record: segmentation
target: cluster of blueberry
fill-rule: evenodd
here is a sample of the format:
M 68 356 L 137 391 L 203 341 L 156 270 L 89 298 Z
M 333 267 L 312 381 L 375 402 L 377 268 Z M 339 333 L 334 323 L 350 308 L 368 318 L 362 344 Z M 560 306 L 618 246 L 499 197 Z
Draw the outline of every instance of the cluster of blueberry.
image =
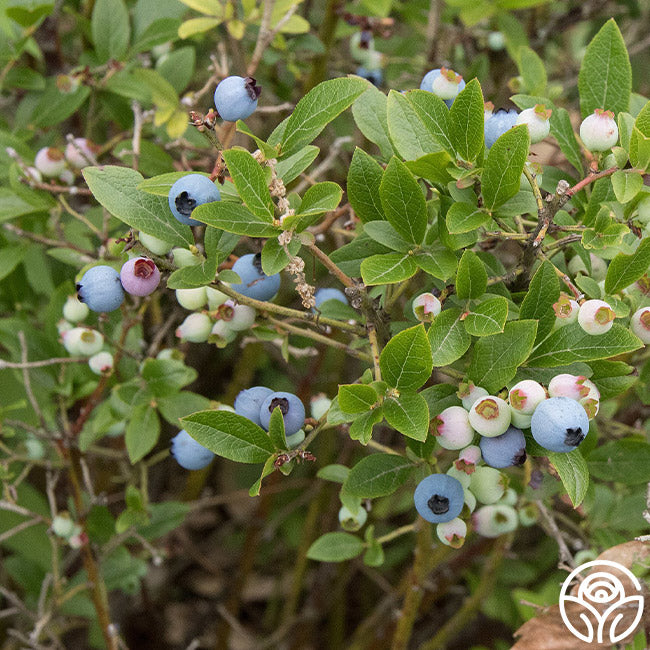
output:
M 383 82 L 384 55 L 375 49 L 374 37 L 371 30 L 363 30 L 354 33 L 350 39 L 350 53 L 353 59 L 360 64 L 356 71 L 357 75 L 369 81 L 376 86 L 381 86 Z
M 34 165 L 26 168 L 25 172 L 30 179 L 37 182 L 43 182 L 44 177 L 50 179 L 57 179 L 66 185 L 70 185 L 74 183 L 76 173 L 81 169 L 96 162 L 96 156 L 99 151 L 99 147 L 86 138 L 73 138 L 69 136 L 70 140 L 63 151 L 55 147 L 45 147 L 40 149 L 35 156 Z
M 262 386 L 256 386 L 239 392 L 234 403 L 234 408 L 221 404 L 218 409 L 234 412 L 246 418 L 264 429 L 268 430 L 272 413 L 275 409 L 279 408 L 283 418 L 288 449 L 294 448 L 304 440 L 305 435 L 302 429 L 305 421 L 305 407 L 299 398 L 294 394 L 280 391 L 276 392 L 269 388 Z M 171 441 L 171 454 L 182 467 L 189 470 L 197 470 L 206 467 L 216 455 L 192 438 L 185 430 L 181 430 Z
M 459 451 L 459 456 L 447 473 L 428 476 L 418 484 L 414 496 L 416 510 L 426 520 L 437 524 L 438 535 L 442 542 L 456 547 L 462 545 L 468 527 L 460 517 L 465 505 L 472 516 L 473 529 L 482 536 L 493 537 L 515 529 L 518 523 L 529 526 L 535 519 L 534 505 L 526 504 L 517 512 L 514 507 L 519 499 L 512 489 L 507 489 L 507 479 L 499 470 L 526 462 L 526 438 L 522 429 L 529 429 L 536 443 L 549 451 L 567 453 L 577 448 L 587 435 L 590 421 L 598 413 L 600 394 L 593 382 L 583 376 L 560 374 L 551 379 L 547 389 L 535 380 L 523 380 L 512 386 L 504 398 L 488 394 L 487 390 L 472 383 L 462 384 L 458 393 L 463 405 L 448 407 L 432 420 L 432 430 L 441 448 Z M 478 444 L 473 444 L 477 433 L 479 437 Z M 475 510 L 478 501 L 483 506 Z

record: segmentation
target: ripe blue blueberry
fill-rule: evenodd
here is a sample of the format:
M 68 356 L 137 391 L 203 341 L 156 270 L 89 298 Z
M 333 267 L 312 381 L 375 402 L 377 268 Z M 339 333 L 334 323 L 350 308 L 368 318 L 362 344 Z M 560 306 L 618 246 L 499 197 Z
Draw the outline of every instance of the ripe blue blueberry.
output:
M 189 470 L 197 470 L 202 469 L 208 465 L 216 455 L 213 452 L 203 446 L 191 437 L 185 430 L 181 430 L 171 441 L 171 454 L 182 467 Z
M 380 68 L 374 69 L 369 69 L 360 65 L 357 69 L 355 74 L 371 82 L 375 86 L 379 87 L 383 82 L 383 72 Z
M 414 495 L 415 507 L 419 514 L 426 520 L 432 523 L 442 523 L 450 521 L 459 516 L 464 504 L 464 492 L 463 487 L 457 479 L 446 474 L 432 474 L 421 481 L 416 488 Z
M 233 265 L 232 270 L 239 275 L 241 279 L 241 283 L 232 285 L 232 289 L 248 297 L 262 301 L 267 301 L 274 297 L 280 287 L 280 274 L 275 274 L 269 277 L 262 271 L 261 260 L 261 254 L 247 254 L 240 257 Z
M 261 87 L 256 85 L 256 80 L 251 77 L 229 76 L 221 81 L 216 88 L 214 95 L 214 103 L 219 116 L 224 120 L 234 122 L 240 119 L 245 119 L 251 115 L 257 107 L 258 99 L 261 93 Z
M 494 468 L 503 468 L 515 465 L 522 465 L 526 459 L 526 443 L 523 431 L 511 425 L 505 433 L 495 437 L 482 437 L 479 444 L 483 458 L 486 464 Z
M 255 386 L 248 389 L 242 390 L 235 399 L 234 404 L 235 413 L 242 415 L 256 424 L 260 426 L 260 410 L 263 402 L 273 391 L 269 388 L 262 386 Z
M 97 312 L 109 312 L 119 308 L 124 299 L 124 293 L 119 274 L 114 268 L 106 265 L 99 265 L 88 269 L 76 286 L 78 299 L 87 305 L 90 310 Z
M 518 112 L 514 109 L 507 111 L 504 109 L 500 109 L 495 113 L 491 114 L 485 121 L 484 134 L 486 149 L 492 147 L 498 138 L 514 126 L 516 125 L 518 117 Z
M 584 407 L 579 402 L 568 397 L 551 397 L 540 403 L 533 414 L 531 422 L 531 431 L 534 438 L 542 447 L 555 452 L 569 452 L 577 448 L 587 435 L 589 427 L 589 419 Z
M 338 289 L 334 288 L 321 288 L 316 291 L 314 295 L 315 303 L 315 307 L 319 308 L 321 304 L 329 300 L 336 300 L 347 305 L 348 303 L 347 299 L 344 293 Z
M 266 397 L 262 403 L 259 416 L 261 426 L 268 430 L 271 415 L 275 408 L 279 407 L 283 417 L 285 429 L 285 435 L 289 436 L 295 433 L 302 428 L 305 418 L 305 409 L 303 404 L 297 396 L 291 393 L 285 392 L 273 392 Z
M 195 208 L 200 205 L 221 200 L 220 192 L 209 178 L 200 174 L 189 174 L 177 180 L 170 189 L 168 199 L 170 209 L 174 217 L 182 224 L 193 226 L 202 225 L 200 221 L 189 217 Z

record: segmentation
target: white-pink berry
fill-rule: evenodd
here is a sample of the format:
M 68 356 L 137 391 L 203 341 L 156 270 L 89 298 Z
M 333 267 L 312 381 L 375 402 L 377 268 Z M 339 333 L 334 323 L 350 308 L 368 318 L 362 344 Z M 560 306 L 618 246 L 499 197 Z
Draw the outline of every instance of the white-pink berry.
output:
M 191 313 L 176 330 L 176 337 L 195 343 L 207 341 L 212 328 L 212 321 L 206 314 L 200 313 Z
M 533 380 L 522 380 L 513 386 L 509 392 L 509 402 L 512 409 L 526 415 L 532 415 L 538 404 L 547 398 L 546 390 L 541 384 Z
M 479 386 L 475 386 L 473 382 L 469 381 L 460 384 L 459 389 L 456 394 L 461 399 L 463 407 L 464 408 L 469 411 L 475 402 L 482 397 L 488 396 L 489 394 L 487 390 Z
M 614 146 L 618 140 L 618 126 L 611 111 L 600 109 L 596 109 L 594 113 L 585 118 L 581 124 L 580 129 L 580 137 L 583 143 L 588 150 L 598 152 L 607 150 Z
M 442 543 L 456 549 L 463 546 L 467 532 L 467 525 L 463 520 L 457 517 L 447 522 L 437 524 L 436 531 L 438 537 Z
M 441 312 L 442 308 L 441 302 L 434 294 L 426 292 L 419 295 L 413 300 L 412 307 L 415 317 L 422 322 L 432 322 L 435 317 Z
M 545 106 L 539 104 L 524 110 L 517 117 L 517 124 L 525 124 L 528 128 L 532 145 L 539 142 L 549 135 L 550 129 L 550 122 L 551 110 L 547 110 Z
M 76 295 L 74 296 L 69 296 L 66 301 L 63 307 L 63 315 L 66 320 L 75 323 L 85 319 L 88 315 L 90 310 L 86 304 L 79 301 Z
M 548 391 L 550 397 L 568 397 L 572 399 L 577 400 L 588 396 L 590 391 L 588 386 L 585 386 L 586 376 L 577 376 L 566 373 L 555 375 L 549 382 Z
M 246 305 L 238 304 L 229 299 L 217 308 L 217 318 L 226 322 L 230 330 L 234 332 L 242 331 L 250 328 L 255 321 L 256 315 L 255 309 Z
M 608 332 L 611 328 L 616 315 L 609 304 L 602 300 L 596 299 L 584 301 L 580 307 L 578 315 L 578 322 L 584 331 L 592 335 L 599 335 Z
M 99 148 L 89 140 L 85 138 L 75 138 L 67 144 L 65 150 L 65 157 L 70 165 L 78 169 L 91 165 L 96 163 L 95 155 Z
M 459 454 L 458 459 L 453 462 L 457 470 L 465 472 L 467 474 L 472 474 L 474 471 L 482 456 L 480 448 L 478 445 L 469 445 L 462 450 Z
M 146 296 L 151 294 L 158 286 L 160 282 L 160 272 L 156 265 L 151 259 L 144 257 L 138 257 L 128 260 L 122 267 L 120 273 L 120 280 L 125 291 L 132 295 L 139 296 Z
M 56 148 L 44 147 L 37 152 L 34 163 L 36 169 L 44 175 L 44 176 L 51 177 L 59 176 L 65 168 L 65 161 L 63 152 Z
M 650 307 L 644 307 L 637 310 L 632 316 L 630 325 L 633 333 L 645 344 L 650 344 Z
M 88 360 L 88 364 L 93 373 L 100 375 L 111 370 L 113 366 L 113 356 L 109 352 L 103 351 L 94 355 Z
M 235 339 L 237 335 L 237 333 L 231 329 L 229 321 L 221 319 L 215 322 L 211 330 L 208 342 L 216 344 L 220 348 L 224 347 Z
M 511 410 L 509 405 L 501 398 L 494 396 L 487 396 L 479 399 L 472 406 L 469 412 L 469 421 L 474 430 L 480 434 L 487 437 L 495 437 L 504 433 L 510 425 L 511 421 Z
M 457 406 L 452 406 L 445 409 L 431 421 L 431 429 L 437 440 L 443 448 L 451 450 L 458 450 L 463 448 L 470 444 L 474 436 L 474 432 L 469 422 L 468 412 L 463 407 Z

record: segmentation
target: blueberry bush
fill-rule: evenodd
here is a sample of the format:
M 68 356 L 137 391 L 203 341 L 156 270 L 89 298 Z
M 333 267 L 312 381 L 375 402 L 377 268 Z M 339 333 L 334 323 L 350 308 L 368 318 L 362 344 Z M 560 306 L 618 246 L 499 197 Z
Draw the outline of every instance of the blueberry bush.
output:
M 69 0 L 6 0 L 0 11 L 0 479 L 0 636 L 3 648 L 420 648 L 578 648 L 557 613 L 561 584 L 574 567 L 597 557 L 619 562 L 650 585 L 650 135 L 648 3 L 637 0 L 413 0 Z M 650 638 L 649 614 L 615 647 L 644 649 Z

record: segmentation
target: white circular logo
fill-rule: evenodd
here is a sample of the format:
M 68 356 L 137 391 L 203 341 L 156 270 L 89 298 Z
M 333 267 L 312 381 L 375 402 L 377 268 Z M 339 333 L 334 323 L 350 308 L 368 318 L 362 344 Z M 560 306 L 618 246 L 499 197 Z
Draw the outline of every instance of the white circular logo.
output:
M 616 562 L 604 560 L 595 560 L 583 564 L 574 569 L 564 581 L 560 595 L 559 607 L 563 622 L 572 634 L 586 643 L 597 642 L 601 644 L 608 642 L 614 644 L 625 638 L 636 629 L 643 613 L 644 599 L 641 594 L 642 588 L 640 582 L 627 568 Z M 580 583 L 576 596 L 568 593 L 575 578 L 587 569 L 591 570 Z M 634 593 L 627 595 L 621 578 L 610 571 L 610 567 L 623 574 L 631 582 L 628 586 Z M 633 620 L 622 629 L 619 629 L 622 619 L 629 620 L 631 615 Z M 567 604 L 571 602 L 571 612 L 567 611 Z M 569 618 L 578 619 L 572 622 Z

